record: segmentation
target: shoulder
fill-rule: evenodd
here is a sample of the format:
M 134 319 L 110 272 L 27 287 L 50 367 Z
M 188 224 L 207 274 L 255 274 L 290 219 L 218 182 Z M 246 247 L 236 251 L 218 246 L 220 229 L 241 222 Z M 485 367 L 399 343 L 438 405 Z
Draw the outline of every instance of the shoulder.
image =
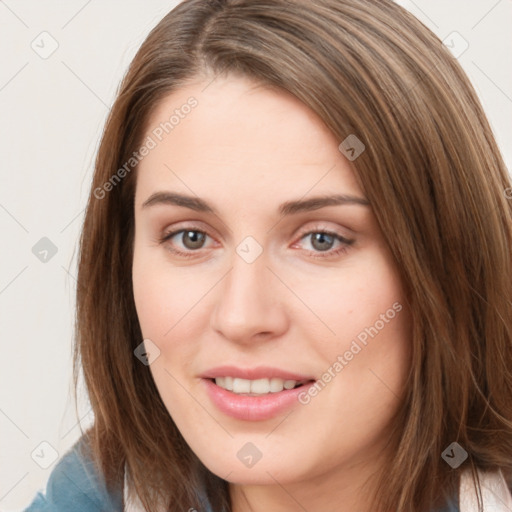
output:
M 69 451 L 65 453 L 52 471 L 48 480 L 45 494 L 38 493 L 32 502 L 24 512 L 62 512 L 72 510 L 78 512 L 90 512 L 122 510 L 122 493 L 108 494 L 105 483 L 90 455 L 89 447 L 83 435 Z
M 478 475 L 480 483 L 482 498 L 485 511 L 494 512 L 504 512 L 512 510 L 512 494 L 501 471 L 484 472 L 478 468 Z M 478 502 L 474 487 L 474 479 L 468 469 L 461 474 L 460 489 L 460 512 L 478 512 Z

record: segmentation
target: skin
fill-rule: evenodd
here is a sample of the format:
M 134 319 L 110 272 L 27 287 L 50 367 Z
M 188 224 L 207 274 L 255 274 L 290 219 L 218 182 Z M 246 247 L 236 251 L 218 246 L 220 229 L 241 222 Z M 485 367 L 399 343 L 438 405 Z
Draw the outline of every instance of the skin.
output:
M 143 336 L 158 346 L 160 354 L 149 368 L 169 413 L 193 451 L 212 472 L 229 481 L 234 511 L 357 510 L 371 510 L 362 483 L 382 469 L 389 424 L 400 403 L 410 363 L 410 316 L 403 299 L 403 292 L 395 265 L 370 206 L 350 204 L 332 206 L 282 217 L 277 210 L 282 202 L 335 193 L 366 197 L 348 161 L 338 149 L 340 142 L 310 109 L 287 93 L 270 90 L 242 77 L 227 76 L 213 80 L 197 80 L 161 100 L 148 122 L 147 136 L 193 95 L 199 104 L 172 129 L 138 165 L 135 204 L 135 230 L 133 273 L 134 297 Z M 243 367 L 272 366 L 321 378 L 363 329 L 373 326 L 396 301 L 403 307 L 306 406 L 298 403 L 293 408 L 267 421 L 243 421 L 224 415 L 210 400 L 198 375 L 212 367 L 227 364 Z M 217 208 L 217 215 L 170 204 L 142 205 L 153 193 L 170 191 L 202 198 Z M 238 255 L 235 248 L 249 235 L 261 246 L 262 252 L 251 264 Z M 238 459 L 237 452 L 249 441 L 262 453 L 262 458 L 249 469 Z M 203 245 L 181 233 L 161 244 L 158 240 L 166 234 L 181 229 L 207 232 Z M 349 245 L 332 238 L 320 246 L 311 234 L 327 230 L 354 241 Z M 193 254 L 189 259 L 172 253 L 170 247 Z M 332 253 L 341 247 L 347 249 L 336 255 Z

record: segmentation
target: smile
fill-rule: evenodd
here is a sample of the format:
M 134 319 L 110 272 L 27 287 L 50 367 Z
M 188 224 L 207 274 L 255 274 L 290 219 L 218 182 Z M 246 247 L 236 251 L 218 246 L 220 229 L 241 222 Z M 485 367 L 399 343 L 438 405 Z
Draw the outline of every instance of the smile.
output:
M 219 377 L 215 378 L 215 385 L 239 395 L 257 396 L 262 395 L 281 392 L 286 389 L 287 390 L 293 389 L 306 383 L 307 381 L 286 380 L 279 378 L 263 378 L 252 380 L 227 376 L 225 377 Z
M 236 419 L 246 421 L 262 421 L 274 418 L 294 407 L 302 406 L 298 399 L 299 393 L 306 392 L 308 388 L 314 384 L 314 380 L 303 381 L 287 380 L 276 378 L 264 378 L 251 380 L 227 377 L 207 378 L 200 379 L 205 387 L 205 391 L 213 405 L 222 413 Z M 232 387 L 231 391 L 228 387 Z

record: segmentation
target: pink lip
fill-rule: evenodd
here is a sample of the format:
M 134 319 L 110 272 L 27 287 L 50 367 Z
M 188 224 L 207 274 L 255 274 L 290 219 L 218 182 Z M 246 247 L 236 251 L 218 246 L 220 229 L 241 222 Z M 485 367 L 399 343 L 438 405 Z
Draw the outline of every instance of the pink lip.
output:
M 254 380 L 264 378 L 280 378 L 284 380 L 294 380 L 299 382 L 301 381 L 316 380 L 313 376 L 291 373 L 287 371 L 272 367 L 261 366 L 254 368 L 239 368 L 232 366 L 221 366 L 210 369 L 199 376 L 205 379 L 214 379 L 217 377 L 223 377 L 227 376 L 241 378 L 249 380 Z
M 205 378 L 201 380 L 205 384 L 206 392 L 211 400 L 222 413 L 237 419 L 247 421 L 261 421 L 270 419 L 282 413 L 291 407 L 299 405 L 298 395 L 304 392 L 315 383 L 313 381 L 296 388 L 275 393 L 270 393 L 259 396 L 239 395 L 224 389 L 216 385 L 214 381 Z

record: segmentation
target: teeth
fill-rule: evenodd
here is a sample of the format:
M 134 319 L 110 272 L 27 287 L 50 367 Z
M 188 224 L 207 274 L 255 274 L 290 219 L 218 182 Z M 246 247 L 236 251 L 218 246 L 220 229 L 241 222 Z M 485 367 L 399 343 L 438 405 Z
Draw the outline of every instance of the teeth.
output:
M 250 393 L 259 395 L 264 394 L 280 392 L 285 389 L 287 390 L 292 389 L 300 382 L 293 380 L 285 380 L 278 378 L 266 378 L 251 380 L 226 376 L 227 377 L 219 377 L 215 378 L 215 382 L 218 386 L 238 394 Z
M 238 378 L 234 378 L 233 383 L 233 392 L 238 393 L 250 393 L 251 391 L 251 381 L 243 379 Z
M 287 389 L 291 389 L 295 387 L 296 383 L 296 381 L 291 380 L 287 380 L 285 381 L 284 382 L 284 388 Z
M 271 378 L 269 384 L 269 388 L 270 392 L 279 392 L 283 390 L 284 382 L 282 379 L 276 378 Z
M 225 380 L 224 385 L 223 387 L 228 390 L 232 391 L 233 389 L 233 380 L 235 380 L 231 377 L 225 377 L 224 380 Z
M 246 382 L 250 383 L 250 388 L 252 393 L 261 394 L 265 394 L 269 392 L 270 390 L 270 386 L 269 379 L 264 378 L 251 381 Z

